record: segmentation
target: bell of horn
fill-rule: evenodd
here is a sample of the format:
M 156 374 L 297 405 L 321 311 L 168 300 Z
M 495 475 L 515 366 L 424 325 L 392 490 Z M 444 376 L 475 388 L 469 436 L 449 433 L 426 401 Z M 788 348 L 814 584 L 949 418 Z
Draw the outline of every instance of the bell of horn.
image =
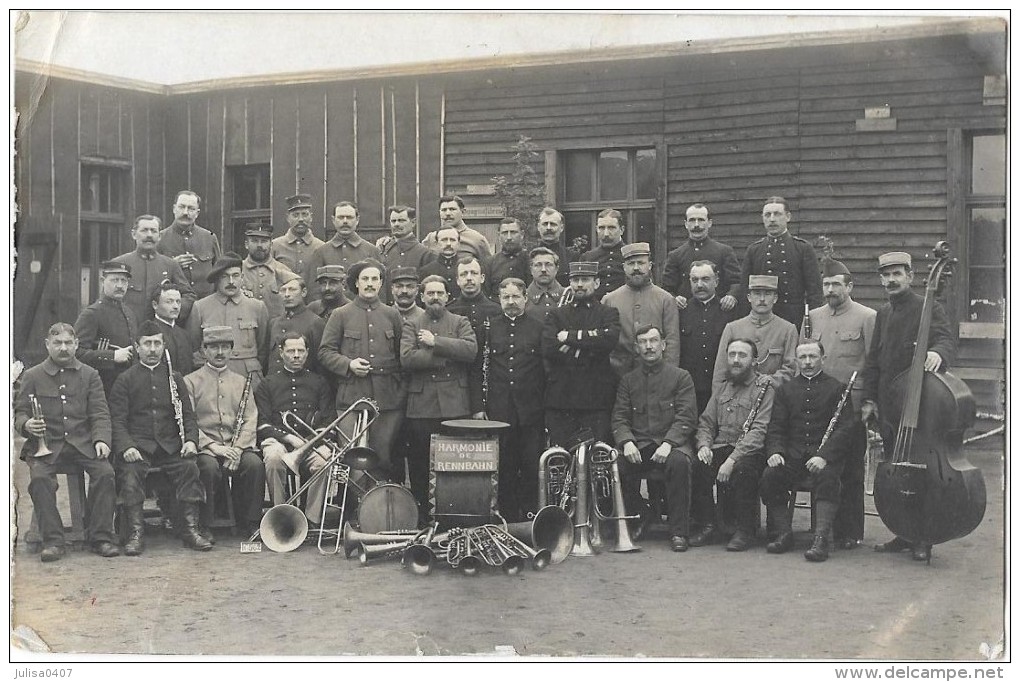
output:
M 287 504 L 279 504 L 268 510 L 264 515 L 259 526 L 260 536 L 264 545 L 272 551 L 283 553 L 292 551 L 301 545 L 305 540 L 308 533 L 308 522 L 304 512 L 295 506 Z
M 507 524 L 507 531 L 513 536 L 527 545 L 540 550 L 548 550 L 550 563 L 557 564 L 569 557 L 574 541 L 574 527 L 570 516 L 558 506 L 550 505 L 541 508 L 530 521 Z
M 369 546 L 407 541 L 415 537 L 418 531 L 412 529 L 402 533 L 393 532 L 376 534 L 370 533 L 363 533 L 354 529 L 348 521 L 344 526 L 342 533 L 342 541 L 345 557 L 350 558 L 356 554 L 361 544 Z
M 432 570 L 435 559 L 435 554 L 431 548 L 424 544 L 412 544 L 404 550 L 402 557 L 402 565 L 415 575 L 428 575 Z

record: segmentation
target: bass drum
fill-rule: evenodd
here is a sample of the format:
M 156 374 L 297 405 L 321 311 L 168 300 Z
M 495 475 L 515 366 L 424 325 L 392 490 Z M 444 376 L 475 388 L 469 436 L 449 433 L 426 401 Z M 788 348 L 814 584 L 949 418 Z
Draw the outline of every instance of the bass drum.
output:
M 419 517 L 417 503 L 412 493 L 401 485 L 386 482 L 369 489 L 360 499 L 357 513 L 360 533 L 377 533 L 384 531 L 417 529 Z

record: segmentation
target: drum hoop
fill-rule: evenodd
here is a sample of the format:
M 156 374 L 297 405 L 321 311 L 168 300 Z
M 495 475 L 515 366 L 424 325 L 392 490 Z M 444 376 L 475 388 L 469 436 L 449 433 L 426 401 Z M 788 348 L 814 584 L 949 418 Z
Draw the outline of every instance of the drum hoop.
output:
M 403 530 L 417 528 L 418 524 L 418 506 L 413 494 L 406 488 L 398 484 L 392 483 L 381 483 L 367 490 L 360 498 L 357 512 L 360 532 L 373 533 L 391 530 Z M 371 501 L 376 499 L 383 500 L 392 500 L 392 525 L 385 522 L 386 503 L 377 509 L 379 503 Z M 385 516 L 381 519 L 376 517 L 381 513 Z

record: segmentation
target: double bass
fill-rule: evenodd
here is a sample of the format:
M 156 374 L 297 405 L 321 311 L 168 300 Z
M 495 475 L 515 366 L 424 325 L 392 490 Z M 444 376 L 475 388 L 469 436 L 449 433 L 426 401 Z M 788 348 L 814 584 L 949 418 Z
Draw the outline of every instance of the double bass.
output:
M 896 437 L 893 449 L 877 467 L 874 488 L 875 506 L 884 524 L 896 535 L 914 544 L 934 545 L 965 536 L 981 524 L 986 506 L 986 491 L 982 473 L 967 460 L 963 448 L 963 433 L 974 424 L 976 402 L 966 384 L 948 372 L 925 372 L 924 367 L 934 306 L 951 261 L 947 242 L 939 242 L 934 249 L 936 260 L 929 274 L 911 365 L 893 380 L 886 404 L 893 407 L 881 415 L 888 433 L 895 427 Z

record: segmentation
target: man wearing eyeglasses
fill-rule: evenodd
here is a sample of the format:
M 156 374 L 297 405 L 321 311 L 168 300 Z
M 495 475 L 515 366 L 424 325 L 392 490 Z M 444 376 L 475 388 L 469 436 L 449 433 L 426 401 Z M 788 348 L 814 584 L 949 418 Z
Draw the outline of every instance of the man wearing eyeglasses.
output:
M 160 231 L 156 250 L 161 254 L 172 257 L 182 269 L 196 295 L 196 300 L 212 293 L 215 288 L 206 280 L 214 262 L 221 257 L 221 249 L 217 236 L 208 230 L 198 225 L 196 221 L 200 212 L 200 197 L 192 190 L 181 190 L 177 195 L 172 208 L 174 219 L 171 225 Z
M 312 228 L 313 213 L 310 194 L 297 194 L 287 198 L 287 211 L 286 218 L 289 228 L 286 233 L 272 240 L 271 249 L 271 256 L 288 267 L 293 272 L 308 277 L 308 269 L 312 254 L 325 242 L 314 235 Z

